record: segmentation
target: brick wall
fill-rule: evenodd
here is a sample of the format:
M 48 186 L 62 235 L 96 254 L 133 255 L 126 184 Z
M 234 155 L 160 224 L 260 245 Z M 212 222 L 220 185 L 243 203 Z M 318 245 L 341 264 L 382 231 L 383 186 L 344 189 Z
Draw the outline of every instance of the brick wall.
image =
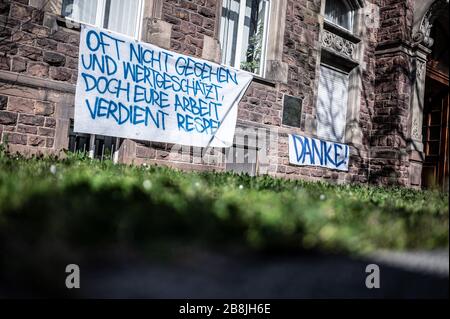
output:
M 44 12 L 27 5 L 29 1 L 8 1 L 0 3 L 0 30 L 2 37 L 0 41 L 0 70 L 11 72 L 7 82 L 0 79 L 0 130 L 2 141 L 6 142 L 12 152 L 18 151 L 27 154 L 57 154 L 60 141 L 65 139 L 57 136 L 57 127 L 62 128 L 61 122 L 56 119 L 61 112 L 61 97 L 66 97 L 65 93 L 52 89 L 46 89 L 42 86 L 32 84 L 32 82 L 44 84 L 51 80 L 73 87 L 76 82 L 77 74 L 77 58 L 79 35 L 75 32 L 67 32 L 63 30 L 52 33 L 49 27 L 43 26 Z M 19 79 L 26 79 L 27 84 L 22 83 Z M 67 131 L 62 133 L 67 136 Z
M 381 21 L 380 30 L 378 33 L 378 42 L 380 45 L 388 42 L 407 41 L 411 39 L 412 33 L 414 1 L 412 0 L 378 0 L 378 4 L 380 7 L 380 15 Z
M 319 17 L 321 0 L 288 0 L 282 59 L 289 65 L 287 83 L 273 83 L 269 81 L 254 81 L 239 105 L 238 120 L 240 126 L 252 126 L 279 130 L 278 152 L 267 154 L 270 161 L 268 173 L 281 177 L 366 183 L 369 179 L 374 182 L 406 184 L 408 161 L 405 155 L 409 101 L 411 92 L 409 91 L 410 71 L 407 57 L 399 53 L 384 55 L 376 54 L 380 47 L 389 43 L 409 41 L 412 20 L 412 0 L 374 0 L 381 8 L 381 29 L 367 27 L 363 45 L 363 66 L 361 70 L 361 81 L 359 125 L 362 133 L 361 145 L 351 145 L 351 165 L 348 173 L 318 168 L 289 166 L 288 153 L 288 132 L 312 135 L 310 123 L 314 123 L 320 60 L 320 22 Z M 7 140 L 10 147 L 23 153 L 57 153 L 68 146 L 68 121 L 73 115 L 73 96 L 77 75 L 79 32 L 75 29 L 66 28 L 56 15 L 33 8 L 26 0 L 1 2 L 0 9 L 1 36 L 9 36 L 11 41 L 1 41 L 0 69 L 23 77 L 19 84 L 12 79 L 6 80 L 0 78 L 0 134 L 3 141 Z M 202 58 L 205 36 L 215 38 L 218 33 L 217 0 L 164 0 L 161 19 L 172 26 L 168 47 L 175 51 Z M 122 162 L 140 164 L 144 163 L 170 165 L 186 169 L 224 169 L 225 150 L 213 150 L 211 154 L 201 157 L 201 150 L 185 147 L 183 152 L 171 152 L 175 145 L 127 140 L 122 145 L 119 157 Z M 302 119 L 300 128 L 293 128 L 282 125 L 283 98 L 285 94 L 302 98 Z
M 216 28 L 216 22 L 217 0 L 167 0 L 163 2 L 162 16 L 163 20 L 172 24 L 172 30 L 170 48 L 175 51 L 188 55 L 202 57 L 203 41 L 203 36 L 215 37 Z

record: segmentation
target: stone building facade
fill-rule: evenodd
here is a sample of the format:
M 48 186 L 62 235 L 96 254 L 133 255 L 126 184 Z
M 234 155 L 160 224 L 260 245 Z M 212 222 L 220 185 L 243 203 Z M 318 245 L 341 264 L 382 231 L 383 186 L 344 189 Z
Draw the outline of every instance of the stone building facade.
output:
M 0 0 L 0 136 L 9 151 L 25 154 L 61 154 L 62 150 L 84 150 L 103 157 L 105 148 L 114 154 L 114 160 L 124 163 L 168 165 L 183 169 L 244 171 L 253 174 L 268 174 L 280 177 L 341 182 L 392 184 L 417 187 L 422 185 L 422 170 L 427 156 L 424 124 L 429 61 L 433 61 L 447 93 L 447 113 L 443 110 L 440 116 L 447 117 L 447 137 L 448 133 L 448 62 L 442 55 L 435 57 L 437 43 L 433 39 L 436 24 L 443 28 L 441 21 L 448 21 L 448 0 L 140 0 L 125 1 L 127 5 L 121 8 L 121 0 L 103 0 L 91 1 L 75 14 L 74 7 L 84 1 L 50 0 Z M 242 68 L 247 68 L 256 75 L 239 106 L 235 147 L 229 150 L 198 150 L 184 146 L 102 137 L 78 135 L 72 131 L 75 86 L 77 79 L 79 33 L 79 21 L 120 30 L 135 38 L 176 52 Z M 350 163 L 348 173 L 315 167 L 301 167 L 288 164 L 288 134 L 297 134 L 342 142 L 350 146 Z M 448 177 L 448 139 L 444 139 L 445 122 L 441 122 L 440 156 L 438 160 L 444 179 Z

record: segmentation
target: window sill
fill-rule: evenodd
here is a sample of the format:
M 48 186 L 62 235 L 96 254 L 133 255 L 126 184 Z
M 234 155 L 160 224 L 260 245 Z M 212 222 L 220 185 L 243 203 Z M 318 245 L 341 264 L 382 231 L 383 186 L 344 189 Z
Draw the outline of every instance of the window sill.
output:
M 356 44 L 361 42 L 361 39 L 353 34 L 352 32 L 344 28 L 330 22 L 326 20 L 324 20 L 324 29 L 337 35 L 343 38 L 344 39 Z
M 57 26 L 71 29 L 75 31 L 81 31 L 81 23 L 68 18 L 61 15 L 55 17 L 56 22 Z
M 353 69 L 359 65 L 360 64 L 356 61 L 334 51 L 327 48 L 322 48 L 322 62 L 339 70 L 345 71 L 346 73 L 350 73 Z
M 277 83 L 277 82 L 274 81 L 257 75 L 253 75 L 253 82 L 261 84 L 275 88 Z

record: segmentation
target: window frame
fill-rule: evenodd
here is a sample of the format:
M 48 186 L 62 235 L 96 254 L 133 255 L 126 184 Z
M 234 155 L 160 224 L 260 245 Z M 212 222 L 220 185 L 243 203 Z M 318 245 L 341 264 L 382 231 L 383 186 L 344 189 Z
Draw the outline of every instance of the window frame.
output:
M 316 67 L 315 92 L 317 92 L 319 87 L 319 79 L 320 65 L 323 64 L 330 66 L 340 71 L 348 74 L 348 92 L 347 111 L 344 143 L 353 145 L 357 147 L 362 147 L 364 135 L 360 123 L 360 118 L 363 83 L 362 71 L 364 67 L 364 40 L 367 34 L 367 29 L 364 23 L 364 18 L 366 3 L 364 0 L 345 0 L 353 10 L 354 23 L 353 24 L 353 30 L 348 30 L 332 22 L 325 18 L 325 14 L 326 0 L 321 0 L 321 8 L 320 12 L 321 20 L 320 32 L 321 42 L 322 42 L 324 29 L 325 30 L 344 40 L 349 41 L 355 45 L 355 48 L 352 57 L 342 55 L 339 51 L 322 43 L 320 56 L 317 62 Z M 318 94 L 317 94 L 314 101 L 313 124 L 311 131 L 313 135 L 317 137 L 317 125 L 318 121 L 317 116 Z
M 264 30 L 261 56 L 260 71 L 259 73 L 243 70 L 241 67 L 241 58 L 243 42 L 243 30 L 245 22 L 245 13 L 247 8 L 246 1 L 248 0 L 236 0 L 240 2 L 239 9 L 239 15 L 237 31 L 236 47 L 235 51 L 236 53 L 234 58 L 233 65 L 229 65 L 222 60 L 221 64 L 226 65 L 242 71 L 248 72 L 258 77 L 264 78 L 265 76 L 267 60 L 268 38 L 270 25 L 271 13 L 273 2 L 272 0 L 266 0 L 268 5 L 265 11 L 264 21 L 265 25 Z M 219 39 L 222 39 L 222 29 L 223 25 L 220 22 L 220 28 L 218 28 L 219 33 L 218 34 Z M 222 0 L 220 3 L 220 11 L 222 12 L 226 0 Z M 222 46 L 221 42 L 222 57 L 224 56 L 223 52 L 227 50 Z M 220 13 L 220 21 L 222 21 L 222 16 Z
M 328 18 L 326 12 L 326 4 L 331 0 L 325 0 L 324 13 L 324 19 L 327 23 L 331 24 L 336 27 L 351 33 L 352 34 L 356 33 L 355 32 L 355 28 L 357 9 L 350 1 L 346 0 L 332 0 L 335 1 L 342 1 L 345 6 L 350 10 L 348 13 L 350 17 L 351 21 L 350 22 L 350 27 L 348 30 L 347 28 L 336 23 Z
M 318 109 L 320 96 L 319 91 L 320 82 L 323 75 L 321 71 L 323 67 L 340 74 L 345 76 L 347 81 L 346 86 L 347 94 L 345 103 L 342 105 L 344 114 L 343 129 L 343 135 L 340 140 L 336 139 L 337 138 L 331 139 L 330 137 L 326 137 L 319 135 L 318 129 L 321 124 L 317 117 L 317 127 L 316 136 L 319 138 L 328 140 L 333 142 L 342 143 L 346 143 L 346 134 L 348 123 L 348 113 L 350 98 L 350 83 L 351 79 L 350 77 L 350 73 L 346 71 L 341 68 L 337 67 L 332 64 L 323 61 L 320 63 L 319 80 L 319 85 L 317 89 L 317 99 L 316 110 Z M 330 124 L 334 126 L 333 123 L 328 123 Z
M 104 27 L 105 14 L 106 2 L 108 0 L 98 0 L 98 2 L 95 17 L 95 23 L 93 24 L 81 21 L 78 21 L 67 16 L 64 16 L 65 19 L 69 21 L 74 23 L 78 23 L 99 28 L 105 29 L 111 32 L 121 34 L 121 35 L 130 37 L 136 40 L 140 40 L 142 32 L 143 24 L 144 9 L 146 0 L 139 0 L 137 16 L 137 22 L 135 31 L 133 35 L 129 35 L 125 34 L 105 28 Z M 63 0 L 61 2 L 61 15 L 63 8 Z

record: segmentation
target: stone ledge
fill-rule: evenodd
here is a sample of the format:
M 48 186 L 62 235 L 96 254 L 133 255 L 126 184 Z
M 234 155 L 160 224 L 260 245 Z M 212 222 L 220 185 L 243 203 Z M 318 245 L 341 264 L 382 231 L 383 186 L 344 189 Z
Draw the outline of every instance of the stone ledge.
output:
M 268 86 L 275 88 L 276 86 L 276 82 L 268 78 L 264 78 L 256 75 L 253 75 L 253 82 Z
M 74 94 L 77 87 L 73 84 L 64 83 L 47 79 L 39 78 L 27 75 L 19 74 L 13 72 L 0 70 L 0 80 L 11 83 L 15 85 L 21 85 L 36 88 L 41 88 Z
M 324 30 L 325 30 L 334 34 L 342 38 L 347 41 L 349 41 L 355 44 L 360 43 L 361 39 L 357 36 L 356 36 L 351 32 L 347 30 L 324 19 Z
M 416 52 L 419 51 L 423 52 L 422 56 L 426 58 L 427 55 L 431 53 L 431 50 L 421 45 L 417 46 L 413 46 L 413 44 L 407 42 L 399 41 L 391 41 L 382 43 L 377 46 L 375 52 L 375 56 L 385 55 L 389 56 L 390 55 L 394 55 L 399 53 L 403 53 L 408 55 L 412 57 L 416 57 Z

